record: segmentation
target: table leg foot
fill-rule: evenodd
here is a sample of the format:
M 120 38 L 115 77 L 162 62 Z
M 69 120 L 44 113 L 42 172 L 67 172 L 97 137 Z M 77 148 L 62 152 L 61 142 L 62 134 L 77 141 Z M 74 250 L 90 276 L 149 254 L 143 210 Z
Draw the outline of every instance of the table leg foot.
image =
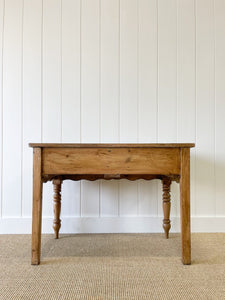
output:
M 61 188 L 62 180 L 60 179 L 54 179 L 53 182 L 54 193 L 53 202 L 54 214 L 53 227 L 55 235 L 55 239 L 58 239 L 59 232 L 61 225 L 60 215 L 61 209 Z
M 165 236 L 168 240 L 169 235 L 169 231 L 171 227 L 170 220 L 170 209 L 171 205 L 170 198 L 170 192 L 171 180 L 168 178 L 163 178 L 162 182 L 163 188 L 163 210 L 164 216 L 163 223 L 163 227 L 165 234 Z
M 40 264 L 40 260 L 38 258 L 34 258 L 32 257 L 31 261 L 31 265 L 39 265 Z
M 188 259 L 182 259 L 182 263 L 185 265 L 191 265 L 191 259 L 190 258 Z

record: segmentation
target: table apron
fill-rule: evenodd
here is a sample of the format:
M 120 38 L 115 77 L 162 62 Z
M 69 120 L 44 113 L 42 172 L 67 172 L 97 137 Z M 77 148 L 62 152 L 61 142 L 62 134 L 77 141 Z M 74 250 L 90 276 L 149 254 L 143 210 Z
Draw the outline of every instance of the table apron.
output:
M 42 148 L 42 175 L 59 174 L 135 174 L 149 174 L 180 175 L 180 148 L 102 148 L 98 148 Z

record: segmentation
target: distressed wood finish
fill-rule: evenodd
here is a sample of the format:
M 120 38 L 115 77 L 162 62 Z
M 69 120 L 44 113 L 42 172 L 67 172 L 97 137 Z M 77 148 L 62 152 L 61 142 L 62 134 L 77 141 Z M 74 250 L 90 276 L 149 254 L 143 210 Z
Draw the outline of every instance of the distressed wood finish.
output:
M 61 209 L 61 185 L 62 181 L 61 178 L 55 178 L 57 179 L 53 179 L 53 190 L 54 188 L 53 204 L 54 214 L 53 227 L 55 234 L 55 238 L 58 239 L 58 234 L 61 227 L 61 221 L 60 217 Z
M 165 236 L 168 240 L 169 235 L 169 231 L 171 227 L 170 220 L 170 209 L 171 205 L 170 198 L 170 193 L 171 179 L 169 178 L 165 178 L 162 180 L 163 190 L 163 214 L 164 212 L 163 226 L 165 234 Z
M 167 175 L 180 173 L 180 154 L 179 149 L 167 148 L 116 148 L 112 147 L 104 148 L 79 148 L 75 149 L 71 148 L 43 148 L 43 174 L 123 174 L 162 174 Z
M 42 206 L 42 188 L 41 167 L 41 155 L 42 149 L 40 148 L 34 148 L 33 151 L 33 200 L 32 221 L 32 246 L 31 263 L 34 265 L 38 265 L 40 262 L 41 236 Z
M 190 223 L 190 149 L 195 144 L 29 144 L 34 150 L 33 198 L 32 249 L 32 264 L 40 264 L 41 232 L 42 183 L 52 180 L 54 188 L 54 217 L 53 226 L 55 233 L 55 238 L 57 238 L 61 224 L 60 216 L 61 204 L 61 185 L 62 181 L 68 179 L 75 180 L 120 179 L 124 178 L 130 180 L 144 179 L 147 180 L 158 179 L 162 180 L 163 190 L 163 209 L 164 213 L 163 226 L 166 238 L 169 236 L 170 222 L 170 186 L 172 181 L 180 182 L 181 224 L 182 256 L 183 264 L 191 264 Z

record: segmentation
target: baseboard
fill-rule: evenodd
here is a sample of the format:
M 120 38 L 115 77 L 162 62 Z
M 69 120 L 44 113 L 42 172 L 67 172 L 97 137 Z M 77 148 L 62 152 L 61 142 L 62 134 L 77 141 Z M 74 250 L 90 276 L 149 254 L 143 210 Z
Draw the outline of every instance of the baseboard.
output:
M 162 217 L 142 217 L 100 217 L 102 218 L 94 217 L 62 217 L 62 225 L 60 233 L 142 233 L 158 233 L 163 232 L 162 227 Z M 220 217 L 192 217 L 191 222 L 191 232 L 225 232 L 225 216 Z M 30 217 L 24 218 L 0 218 L 0 234 L 30 234 L 32 221 Z M 53 233 L 52 224 L 52 218 L 48 217 L 43 217 L 42 226 L 42 233 Z M 171 232 L 180 232 L 180 221 L 179 217 L 171 217 Z

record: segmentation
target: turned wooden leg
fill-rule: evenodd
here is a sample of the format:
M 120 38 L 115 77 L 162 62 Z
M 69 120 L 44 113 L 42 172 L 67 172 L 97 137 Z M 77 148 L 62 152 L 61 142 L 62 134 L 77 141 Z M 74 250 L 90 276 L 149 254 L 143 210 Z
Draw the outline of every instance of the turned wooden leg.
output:
M 170 189 L 171 181 L 169 178 L 165 178 L 162 180 L 163 190 L 163 210 L 164 216 L 163 223 L 163 227 L 165 234 L 165 236 L 168 240 L 169 235 L 169 231 L 171 227 L 170 220 L 170 209 L 171 205 L 170 200 Z
M 190 223 L 190 149 L 188 148 L 183 148 L 185 149 L 181 149 L 181 165 L 180 188 L 180 201 L 181 223 L 181 232 L 182 252 L 182 262 L 186 265 L 191 264 L 191 246 Z
M 42 212 L 42 188 L 41 167 L 41 148 L 34 148 L 33 151 L 33 199 L 32 220 L 32 243 L 31 260 L 31 264 L 33 265 L 37 265 L 40 263 L 41 245 L 41 234 Z
M 59 179 L 54 179 L 53 182 L 54 193 L 53 202 L 54 214 L 53 227 L 55 234 L 55 238 L 58 239 L 58 236 L 59 230 L 61 226 L 60 214 L 61 210 L 61 188 L 62 180 L 58 178 Z

